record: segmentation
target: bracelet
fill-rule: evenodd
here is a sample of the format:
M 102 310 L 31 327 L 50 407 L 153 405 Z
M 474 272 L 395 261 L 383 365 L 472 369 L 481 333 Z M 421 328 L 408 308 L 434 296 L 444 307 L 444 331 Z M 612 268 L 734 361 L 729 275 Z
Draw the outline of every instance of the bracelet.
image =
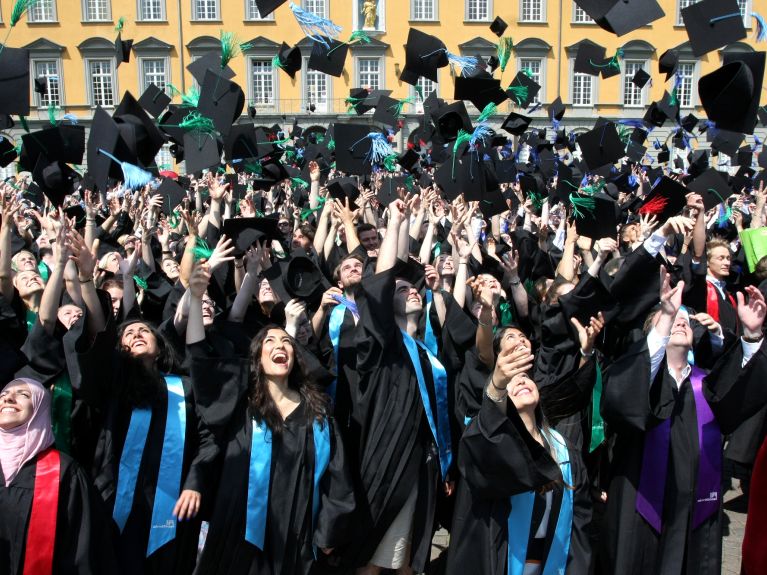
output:
M 492 396 L 488 391 L 486 388 L 485 393 L 485 394 L 489 399 L 495 403 L 499 403 L 499 404 L 504 402 L 507 396 L 505 393 L 501 396 L 497 398 Z
M 496 386 L 494 383 L 492 376 L 491 376 L 490 380 L 490 384 L 491 384 L 493 388 L 499 391 L 506 391 L 506 386 L 500 387 Z
M 85 280 L 83 280 L 78 276 L 79 283 L 82 285 L 93 281 L 93 279 L 92 277 Z
M 466 259 L 459 259 L 459 265 L 464 265 L 468 263 L 468 260 Z
M 478 317 L 477 319 L 478 323 L 480 326 L 487 327 L 493 327 L 493 324 L 491 323 L 483 323 Z
M 591 358 L 594 354 L 594 350 L 590 351 L 589 353 L 585 353 L 582 348 L 579 350 L 582 357 L 585 358 Z
M 513 281 L 509 281 L 509 283 L 511 286 L 515 286 L 520 285 L 521 281 L 521 280 L 517 279 L 519 280 Z

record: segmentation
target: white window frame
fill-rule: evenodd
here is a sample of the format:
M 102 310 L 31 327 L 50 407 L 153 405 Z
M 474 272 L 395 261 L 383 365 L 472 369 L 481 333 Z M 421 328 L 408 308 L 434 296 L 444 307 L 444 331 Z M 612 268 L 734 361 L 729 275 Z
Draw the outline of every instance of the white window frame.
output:
M 323 18 L 329 18 L 329 0 L 301 0 L 301 7 L 305 10 L 317 15 Z M 316 10 L 315 4 L 320 4 L 321 10 Z
M 160 14 L 158 18 L 151 18 L 146 16 L 143 9 L 144 5 L 147 0 L 137 0 L 137 9 L 138 21 L 145 22 L 162 22 L 167 21 L 166 2 L 165 0 L 154 0 L 153 3 L 159 3 L 160 7 Z
M 151 83 L 158 84 L 155 82 L 148 82 L 145 74 L 144 65 L 145 61 L 162 61 L 164 66 L 164 86 L 158 86 L 165 90 L 171 82 L 170 75 L 171 70 L 169 57 L 162 55 L 142 55 L 137 58 L 139 79 L 140 92 L 143 93 Z
M 574 70 L 575 59 L 570 57 L 569 68 L 569 97 L 570 105 L 576 108 L 593 108 L 598 101 L 597 96 L 598 77 L 576 72 Z M 586 77 L 590 78 L 591 86 L 590 103 L 580 103 L 576 104 L 574 96 L 575 92 L 575 82 L 576 76 L 581 77 Z
M 530 23 L 542 23 L 546 22 L 546 10 L 547 12 L 546 0 L 519 0 L 519 22 Z M 525 4 L 529 2 L 538 2 L 540 5 L 540 18 L 537 19 L 533 18 L 525 18 Z
M 634 58 L 625 58 L 621 70 L 621 105 L 625 108 L 642 108 L 646 105 L 649 82 L 644 87 L 640 89 L 630 82 L 636 72 L 628 74 L 628 64 L 639 64 L 639 67 L 649 73 L 651 69 L 648 61 L 644 59 Z M 627 88 L 631 89 L 632 86 L 634 91 L 638 90 L 640 97 L 639 103 L 630 104 L 626 104 L 626 100 Z
M 112 22 L 112 15 L 111 0 L 82 0 L 81 5 L 82 8 L 83 22 Z M 89 4 L 93 2 L 98 2 L 101 1 L 106 5 L 106 12 L 103 17 L 97 18 L 92 15 L 89 8 Z
M 687 109 L 694 109 L 697 105 L 698 99 L 697 86 L 699 75 L 699 61 L 687 59 L 685 60 L 680 60 L 677 71 L 678 73 L 683 65 L 692 65 L 692 75 L 690 79 L 690 101 L 689 105 L 683 105 L 681 97 L 679 98 L 680 108 Z M 675 82 L 675 79 L 671 80 Z
M 279 80 L 278 69 L 271 64 L 272 57 L 265 54 L 249 54 L 247 57 L 247 75 L 248 103 L 255 106 L 258 111 L 277 111 L 279 104 Z M 270 65 L 271 89 L 271 103 L 263 103 L 255 102 L 255 96 L 253 70 L 253 61 L 266 62 Z
M 675 26 L 684 26 L 684 22 L 682 16 L 682 10 L 690 5 L 695 4 L 702 0 L 675 0 L 676 8 L 676 17 Z
M 438 0 L 410 0 L 410 21 L 439 21 L 439 9 Z M 416 3 L 420 3 L 424 5 L 431 5 L 432 17 L 429 18 L 417 16 L 416 11 Z
M 45 62 L 54 62 L 56 66 L 58 81 L 59 102 L 54 105 L 59 107 L 63 107 L 65 102 L 64 93 L 64 86 L 62 72 L 62 62 L 60 57 L 45 57 L 30 57 L 31 73 L 31 77 L 33 84 L 35 79 L 39 77 L 37 70 L 37 64 Z M 47 108 L 51 102 L 44 102 L 42 94 L 35 93 L 33 88 L 32 92 L 35 96 L 35 105 L 39 108 Z M 50 92 L 50 82 L 48 81 L 49 87 L 48 95 Z
M 274 21 L 275 17 L 274 15 L 275 13 L 274 11 L 265 17 L 261 17 L 259 12 L 258 17 L 254 16 L 254 12 L 252 11 L 258 12 L 257 6 L 255 0 L 244 0 L 244 13 L 245 17 L 244 20 L 250 22 L 265 22 Z
M 430 91 L 428 94 L 424 89 L 424 98 L 422 99 L 418 94 L 414 86 L 411 85 L 409 89 L 409 96 L 415 101 L 410 105 L 411 113 L 422 114 L 423 112 L 423 101 L 429 97 Z M 435 82 L 423 77 L 419 77 L 418 82 L 426 81 L 431 82 L 434 91 L 439 98 L 439 81 Z M 439 70 L 438 72 L 438 81 L 439 79 Z
M 377 55 L 370 55 L 362 54 L 354 57 L 354 67 L 355 71 L 356 85 L 362 87 L 366 87 L 371 84 L 363 84 L 361 77 L 362 72 L 361 67 L 361 61 L 376 61 L 378 66 L 377 77 L 378 85 L 372 88 L 381 90 L 385 87 L 384 70 L 384 57 Z
M 45 23 L 58 22 L 56 0 L 40 0 L 31 6 L 27 12 L 27 21 L 30 23 Z M 43 17 L 39 18 L 36 15 L 38 11 L 43 8 L 45 4 L 51 5 L 50 6 L 51 13 L 50 18 Z
M 595 25 L 596 23 L 584 10 L 573 1 L 572 4 L 571 23 L 575 24 L 584 25 Z M 580 19 L 577 16 L 582 15 Z
M 95 108 L 100 105 L 103 108 L 114 108 L 117 104 L 117 97 L 119 90 L 117 83 L 117 76 L 115 68 L 115 57 L 103 57 L 93 56 L 84 59 L 86 76 L 87 79 L 88 101 L 91 108 Z M 112 104 L 110 105 L 96 103 L 94 97 L 93 76 L 91 70 L 91 64 L 97 62 L 109 62 L 111 70 L 112 94 Z
M 540 71 L 539 78 L 535 80 L 541 87 L 538 93 L 532 103 L 537 103 L 542 101 L 546 101 L 545 94 L 546 96 L 546 64 L 547 60 L 545 57 L 531 56 L 523 56 L 518 57 L 516 62 L 517 70 L 521 71 L 529 66 L 524 65 L 528 61 L 539 61 Z
M 302 108 L 306 108 L 310 104 L 317 106 L 316 113 L 325 114 L 329 114 L 333 112 L 333 77 L 327 74 L 314 70 L 308 68 L 309 57 L 303 57 L 303 62 L 301 80 L 301 94 Z M 325 76 L 326 88 L 326 108 L 322 109 L 318 106 L 318 102 L 314 100 L 310 101 L 307 92 L 309 74 Z
M 192 8 L 192 21 L 205 22 L 207 21 L 212 22 L 221 21 L 221 0 L 191 0 Z M 210 18 L 208 17 L 201 18 L 199 14 L 197 9 L 200 2 L 210 3 L 211 2 L 215 3 L 215 17 Z
M 465 0 L 464 4 L 465 8 L 464 20 L 467 22 L 491 22 L 493 19 L 494 8 L 493 5 L 493 0 Z M 471 18 L 471 11 L 470 6 L 472 2 L 486 2 L 486 13 L 484 17 Z

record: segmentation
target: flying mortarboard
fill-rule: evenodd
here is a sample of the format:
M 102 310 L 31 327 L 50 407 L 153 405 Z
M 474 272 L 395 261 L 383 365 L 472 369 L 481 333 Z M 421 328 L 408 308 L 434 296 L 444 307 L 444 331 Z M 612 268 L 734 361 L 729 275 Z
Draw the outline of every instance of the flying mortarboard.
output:
M 647 84 L 651 77 L 643 68 L 639 68 L 635 73 L 631 80 L 634 85 L 641 89 Z
M 596 193 L 590 196 L 578 194 L 571 195 L 575 223 L 578 234 L 596 240 L 604 238 L 617 238 L 617 203 L 605 193 Z
M 28 116 L 30 112 L 30 76 L 29 51 L 25 49 L 3 47 L 0 71 L 0 114 Z
M 146 89 L 139 99 L 138 102 L 141 107 L 154 117 L 158 118 L 162 113 L 171 101 L 170 96 L 152 82 Z
M 302 56 L 300 50 L 297 46 L 290 47 L 287 43 L 283 42 L 273 62 L 276 65 L 287 73 L 291 78 L 295 78 L 295 74 L 301 69 Z
M 42 96 L 47 95 L 48 87 L 48 80 L 46 76 L 42 76 L 34 79 L 34 84 L 35 86 L 34 91 Z
M 130 60 L 130 55 L 133 44 L 133 39 L 126 40 L 122 40 L 121 33 L 119 33 L 115 42 L 116 61 L 115 65 L 118 69 L 121 63 L 128 63 Z
M 574 64 L 574 72 L 579 73 L 583 73 L 594 76 L 599 76 L 602 70 L 602 66 L 606 59 L 606 49 L 589 41 L 584 41 L 579 45 Z
M 626 34 L 661 18 L 666 15 L 656 0 L 576 0 L 576 4 L 582 8 L 600 27 L 619 36 Z
M 6 136 L 2 135 L 0 138 L 0 167 L 5 167 L 15 160 L 17 157 L 16 147 L 13 141 Z
M 655 185 L 646 197 L 637 211 L 641 215 L 650 214 L 656 216 L 659 224 L 661 225 L 670 218 L 679 214 L 686 205 L 686 195 L 689 191 L 684 186 L 677 181 L 665 176 L 663 176 Z
M 126 143 L 132 157 L 136 157 L 143 166 L 149 166 L 154 164 L 155 156 L 165 143 L 165 138 L 154 122 L 135 99 L 130 92 L 126 91 L 118 107 L 113 114 L 113 119 L 118 125 L 122 140 Z
M 33 170 L 40 156 L 54 157 L 63 162 L 73 164 L 82 164 L 83 156 L 85 152 L 85 130 L 84 126 L 63 124 L 56 127 L 52 127 L 22 135 L 21 137 L 22 145 L 19 165 L 25 170 Z
M 717 124 L 717 128 L 742 133 L 752 133 L 756 123 L 756 108 L 753 104 L 754 100 L 758 103 L 761 93 L 761 89 L 755 93 L 758 82 L 749 66 L 741 60 L 735 60 L 700 78 L 698 87 L 700 99 L 709 119 Z M 760 59 L 762 75 L 764 70 L 764 52 Z
M 60 161 L 56 160 L 51 161 L 43 156 L 40 156 L 32 173 L 33 179 L 40 189 L 50 200 L 53 205 L 57 207 L 62 205 L 65 197 L 75 191 L 79 176 L 75 171 L 66 164 Z
M 666 82 L 673 76 L 677 69 L 678 65 L 678 52 L 673 49 L 669 49 L 662 54 L 659 59 L 659 72 L 666 74 Z
M 221 63 L 221 56 L 219 52 L 212 51 L 205 54 L 189 64 L 186 68 L 195 79 L 200 86 L 204 85 L 207 70 L 223 78 L 229 80 L 235 77 L 235 72 L 227 65 L 222 68 Z
M 690 182 L 687 183 L 687 188 L 691 191 L 700 194 L 703 198 L 705 210 L 708 210 L 726 201 L 729 196 L 734 193 L 728 182 L 725 174 L 712 167 Z
M 711 143 L 711 148 L 717 152 L 721 152 L 730 156 L 734 156 L 745 138 L 744 134 L 741 133 L 723 129 L 717 129 Z M 708 135 L 712 134 L 709 130 Z
M 265 18 L 280 6 L 284 4 L 288 0 L 256 0 L 256 4 L 260 18 Z
M 186 168 L 186 172 L 191 174 L 200 172 L 205 169 L 215 168 L 220 164 L 222 150 L 216 137 L 212 134 L 197 132 L 189 132 L 184 135 L 184 160 Z
M 512 111 L 504 121 L 501 128 L 513 135 L 522 135 L 526 131 L 532 120 L 528 117 L 522 115 Z
M 703 0 L 681 9 L 681 14 L 690 42 L 693 54 L 697 57 L 747 37 L 747 34 L 737 0 Z
M 163 202 L 162 211 L 167 215 L 171 214 L 174 209 L 182 203 L 187 196 L 186 191 L 183 187 L 171 178 L 164 178 L 157 190 L 156 193 L 161 195 Z
M 488 104 L 498 105 L 505 101 L 508 97 L 502 88 L 500 80 L 494 78 L 484 72 L 481 76 L 468 77 L 458 76 L 455 79 L 455 84 L 454 99 L 459 100 L 469 100 L 478 110 L 484 110 Z
M 415 85 L 420 75 L 435 82 L 438 82 L 437 69 L 447 66 L 449 62 L 445 44 L 438 38 L 410 27 L 406 47 L 406 61 L 402 74 L 409 73 L 407 77 L 408 83 Z M 406 82 L 406 78 L 401 77 Z
M 337 169 L 347 174 L 363 175 L 371 172 L 371 163 L 368 158 L 372 142 L 368 135 L 375 130 L 371 126 L 358 124 L 343 123 L 334 125 L 335 155 Z
M 437 132 L 444 142 L 452 141 L 456 138 L 460 130 L 467 132 L 473 132 L 472 124 L 463 101 L 458 101 L 454 103 L 440 108 L 435 116 L 435 126 Z
M 549 118 L 553 121 L 561 121 L 565 114 L 566 109 L 562 101 L 561 97 L 558 96 L 548 107 L 548 112 Z
M 606 165 L 613 164 L 625 156 L 625 147 L 613 122 L 605 121 L 598 121 L 594 129 L 578 136 L 577 142 L 580 147 L 585 161 L 591 171 L 596 170 Z
M 245 102 L 245 96 L 239 85 L 218 75 L 210 70 L 206 70 L 205 78 L 202 84 L 197 109 L 201 115 L 211 119 L 217 131 L 224 135 L 228 134 L 235 119 L 241 115 Z
M 489 27 L 492 32 L 498 37 L 500 38 L 504 33 L 508 27 L 507 23 L 498 15 L 494 20 Z
M 315 41 L 312 46 L 312 50 L 308 62 L 308 68 L 322 72 L 335 77 L 340 77 L 343 71 L 347 54 L 349 49 L 349 44 L 332 38 L 323 37 L 321 41 Z
M 523 71 L 519 71 L 506 90 L 509 99 L 520 107 L 528 107 L 533 102 L 541 88 L 542 87 Z
M 349 205 L 353 207 L 356 200 L 359 197 L 360 193 L 357 183 L 357 179 L 352 177 L 343 177 L 330 180 L 327 183 L 328 192 L 332 198 L 340 200 L 342 204 L 347 197 L 349 201 Z

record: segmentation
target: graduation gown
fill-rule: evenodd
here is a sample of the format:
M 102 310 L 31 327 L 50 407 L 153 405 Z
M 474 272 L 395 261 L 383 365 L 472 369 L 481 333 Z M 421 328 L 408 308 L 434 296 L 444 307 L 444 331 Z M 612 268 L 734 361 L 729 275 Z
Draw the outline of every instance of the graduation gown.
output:
M 167 415 L 167 394 L 160 391 L 147 407 L 151 408 L 151 420 L 137 476 L 131 511 L 123 530 L 119 532 L 116 523 L 112 522 L 116 551 L 122 573 L 133 575 L 147 573 L 160 575 L 190 573 L 194 569 L 201 517 L 176 523 L 176 537 L 146 558 L 155 495 L 157 487 Z M 96 449 L 93 473 L 95 485 L 110 513 L 114 510 L 121 458 L 134 406 L 123 400 L 118 392 L 121 386 L 130 384 L 130 379 L 137 376 L 125 371 L 125 364 L 117 357 L 114 327 L 110 321 L 105 331 L 98 334 L 89 349 L 79 349 L 74 365 L 70 365 L 73 386 L 84 399 L 104 412 L 105 419 Z M 182 377 L 186 409 L 185 432 L 180 492 L 187 489 L 201 492 L 203 505 L 208 504 L 209 488 L 214 471 L 215 458 L 218 452 L 211 433 L 206 429 L 198 415 L 190 380 Z
M 117 570 L 106 512 L 101 501 L 83 470 L 71 457 L 60 452 L 60 474 L 52 575 L 72 575 L 85 574 L 114 575 Z M 36 480 L 36 467 L 39 455 L 24 464 L 8 487 L 0 469 L 0 568 L 0 575 L 23 575 L 25 554 L 36 552 L 26 548 L 27 537 Z
M 359 474 L 362 488 L 358 529 L 359 539 L 354 546 L 357 552 L 356 562 L 360 565 L 367 564 L 387 530 L 413 491 L 417 490 L 416 509 L 411 547 L 411 565 L 417 573 L 423 570 L 429 558 L 437 491 L 440 472 L 437 451 L 425 414 L 415 371 L 392 313 L 395 284 L 395 270 L 389 270 L 363 279 L 361 293 L 357 300 L 360 317 L 357 333 L 357 367 L 360 379 L 355 405 L 354 417 L 360 428 Z M 428 357 L 419 346 L 419 356 L 433 411 L 436 415 L 433 377 Z
M 663 360 L 654 382 L 650 382 L 650 358 L 645 340 L 636 344 L 607 370 L 602 401 L 602 416 L 615 434 L 608 491 L 607 514 L 602 535 L 601 564 L 603 573 L 677 575 L 684 573 L 703 575 L 719 574 L 721 570 L 722 509 L 692 530 L 692 514 L 696 491 L 699 449 L 696 409 L 689 376 L 678 389 Z M 742 370 L 742 350 L 738 341 L 733 348 L 727 351 L 704 381 L 704 393 L 723 435 L 731 432 L 741 418 L 755 412 L 767 399 L 767 390 L 758 390 L 767 375 L 767 358 L 762 347 Z M 661 535 L 657 534 L 636 510 L 637 489 L 640 479 L 646 431 L 671 418 L 668 470 L 666 480 Z
M 210 357 L 207 343 L 189 345 L 192 379 L 203 419 L 214 433 L 221 450 L 217 465 L 221 470 L 215 497 L 207 517 L 210 523 L 207 537 L 196 571 L 200 575 L 223 574 L 286 574 L 305 575 L 311 571 L 314 560 L 313 546 L 320 548 L 335 548 L 347 543 L 355 503 L 351 480 L 345 460 L 343 446 L 332 419 L 327 420 L 331 428 L 331 451 L 328 467 L 320 481 L 321 504 L 316 523 L 312 530 L 312 507 L 315 455 L 312 423 L 308 420 L 305 403 L 301 403 L 285 420 L 282 434 L 273 433 L 269 497 L 263 550 L 245 540 L 250 456 L 252 439 L 252 419 L 248 409 L 248 359 Z
M 447 575 L 463 575 L 469 573 L 488 575 L 506 575 L 508 550 L 508 519 L 511 508 L 511 496 L 532 490 L 562 477 L 559 467 L 548 450 L 533 439 L 510 401 L 507 406 L 507 414 L 503 414 L 493 402 L 485 396 L 477 417 L 472 420 L 461 439 L 458 463 L 462 478 L 458 486 L 447 566 Z M 568 446 L 574 490 L 572 531 L 566 571 L 568 575 L 587 573 L 590 560 L 590 546 L 585 529 L 591 518 L 591 512 L 586 473 L 578 451 Z M 550 516 L 543 549 L 544 562 L 550 548 L 563 496 L 562 487 L 554 489 Z

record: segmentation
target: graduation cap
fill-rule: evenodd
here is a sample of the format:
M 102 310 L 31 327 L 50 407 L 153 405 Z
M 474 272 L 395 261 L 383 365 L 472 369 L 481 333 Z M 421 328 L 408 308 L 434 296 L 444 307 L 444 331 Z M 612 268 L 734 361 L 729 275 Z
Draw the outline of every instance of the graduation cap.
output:
M 480 110 L 484 110 L 488 104 L 498 105 L 505 101 L 508 97 L 506 93 L 501 87 L 501 81 L 492 77 L 487 72 L 481 75 L 470 77 L 456 76 L 455 83 L 454 99 L 459 100 L 469 100 L 476 107 Z
M 25 170 L 31 171 L 37 163 L 37 159 L 42 155 L 55 158 L 69 164 L 82 164 L 83 156 L 85 152 L 85 127 L 77 125 L 62 125 L 57 126 L 26 134 L 21 136 L 22 146 L 19 162 L 20 166 Z
M 745 138 L 744 134 L 723 129 L 718 129 L 715 134 L 711 143 L 711 148 L 716 151 L 724 153 L 730 156 L 734 156 Z
M 213 51 L 205 54 L 189 64 L 186 68 L 194 78 L 200 86 L 203 86 L 207 72 L 210 71 L 224 79 L 230 80 L 235 77 L 235 72 L 227 65 L 223 67 L 221 65 L 222 62 L 220 53 Z
M 414 287 L 420 291 L 424 287 L 425 273 L 425 266 L 413 258 L 409 257 L 407 261 L 397 260 L 394 267 L 394 274 L 396 279 L 407 281 Z
M 517 175 L 516 162 L 512 159 L 507 160 L 500 160 L 495 162 L 495 172 L 496 178 L 499 183 L 510 183 L 516 181 Z
M 632 83 L 640 89 L 642 89 L 647 84 L 651 77 L 643 68 L 639 68 L 635 73 L 631 80 Z
M 666 81 L 668 81 L 676 72 L 678 65 L 678 52 L 673 49 L 668 49 L 659 57 L 659 72 L 666 74 Z
M 733 194 L 733 190 L 727 182 L 726 175 L 712 167 L 687 184 L 688 189 L 699 194 L 703 197 L 704 205 L 705 209 L 708 210 L 726 201 L 729 196 Z
M 596 193 L 589 196 L 578 194 L 571 195 L 576 230 L 579 235 L 588 237 L 597 240 L 603 238 L 616 238 L 617 232 L 617 203 L 605 193 Z
M 396 126 L 404 104 L 404 101 L 397 100 L 386 96 L 381 96 L 378 100 L 373 117 L 373 122 L 379 122 L 387 126 L 392 127 Z
M 332 198 L 339 200 L 343 203 L 348 198 L 350 206 L 354 206 L 354 203 L 360 194 L 357 184 L 357 179 L 352 177 L 343 177 L 327 181 L 327 189 Z
M 2 47 L 2 66 L 0 66 L 0 110 L 3 114 L 12 115 L 28 116 L 30 112 L 30 76 L 29 51 L 25 49 Z
M 256 4 L 259 14 L 261 18 L 265 18 L 280 6 L 284 4 L 288 0 L 256 0 Z
M 736 165 L 743 167 L 751 167 L 753 160 L 753 151 L 750 145 L 747 145 L 740 148 L 737 153 L 736 158 Z
M 16 146 L 13 141 L 6 136 L 0 136 L 0 167 L 6 167 L 17 158 Z
M 758 119 L 758 112 L 764 77 L 765 67 L 765 52 L 757 51 L 735 54 L 724 54 L 723 59 L 723 64 L 726 65 L 739 61 L 745 64 L 751 72 L 754 83 L 752 97 L 748 105 L 747 109 L 743 110 L 743 116 L 742 125 L 748 129 L 742 130 L 737 130 L 745 133 L 752 134 L 756 126 Z M 726 128 L 717 124 L 717 127 Z
M 276 57 L 273 61 L 276 65 L 287 73 L 291 78 L 295 78 L 295 73 L 301 69 L 302 58 L 300 50 L 298 46 L 291 47 L 283 41 Z
M 657 103 L 657 108 L 666 118 L 676 122 L 678 121 L 680 110 L 680 104 L 678 98 L 665 91 L 663 96 Z
M 371 164 L 368 157 L 372 143 L 368 136 L 370 132 L 374 131 L 372 127 L 365 125 L 344 123 L 334 125 L 335 151 L 336 166 L 338 170 L 348 174 L 363 175 L 371 172 Z
M 402 187 L 407 189 L 408 185 L 408 177 L 384 177 L 377 192 L 377 199 L 383 206 L 387 206 L 392 202 L 399 199 L 398 188 Z
M 62 205 L 65 197 L 75 191 L 79 176 L 75 171 L 66 164 L 58 160 L 51 161 L 43 156 L 40 156 L 32 173 L 33 179 L 40 189 L 50 200 L 53 205 L 57 207 Z
M 637 211 L 641 215 L 650 214 L 656 216 L 658 221 L 661 225 L 670 218 L 679 214 L 687 204 L 686 195 L 689 191 L 681 183 L 668 177 L 663 176 L 646 197 Z
M 749 66 L 738 60 L 724 65 L 717 70 L 702 77 L 699 82 L 699 94 L 701 102 L 710 120 L 716 123 L 717 128 L 742 133 L 747 132 L 752 134 L 756 123 L 756 110 L 751 106 L 754 99 L 758 102 L 761 90 L 755 94 L 754 90 L 757 83 Z M 762 74 L 764 69 L 764 53 L 762 53 L 761 62 Z
M 274 147 L 269 141 L 265 133 L 262 128 L 257 128 L 251 123 L 233 125 L 229 133 L 224 141 L 224 151 L 227 162 L 232 163 L 236 160 L 265 157 L 273 151 Z
M 453 141 L 457 136 L 459 131 L 472 132 L 473 130 L 472 124 L 463 101 L 458 101 L 454 103 L 440 108 L 437 112 L 435 118 L 435 126 L 437 132 L 444 142 Z
M 133 41 L 132 39 L 126 40 L 122 40 L 121 33 L 119 33 L 115 42 L 116 63 L 115 65 L 118 69 L 121 63 L 128 63 L 130 60 L 130 54 L 132 49 Z
M 226 136 L 229 132 L 235 119 L 241 115 L 245 102 L 245 97 L 243 91 L 239 85 L 209 70 L 206 69 L 205 78 L 201 86 L 197 110 L 200 114 L 211 119 L 217 131 Z
M 161 195 L 163 200 L 163 204 L 162 208 L 165 213 L 169 215 L 176 207 L 180 205 L 187 196 L 186 191 L 179 183 L 170 178 L 164 178 L 157 190 L 156 193 Z
M 523 71 L 519 71 L 506 90 L 509 99 L 518 106 L 523 107 L 528 107 L 536 97 L 542 87 Z
M 589 324 L 591 317 L 596 317 L 601 311 L 606 320 L 613 317 L 618 308 L 618 302 L 598 278 L 585 275 L 572 291 L 560 296 L 558 301 L 566 318 L 575 318 L 584 326 Z
M 599 76 L 602 71 L 602 67 L 606 59 L 606 49 L 589 41 L 584 41 L 579 45 L 574 64 L 574 72 L 579 73 L 583 73 L 594 76 Z
M 566 109 L 564 105 L 560 96 L 558 96 L 549 106 L 547 111 L 549 116 L 550 120 L 555 121 L 561 121 L 565 114 Z
M 438 38 L 420 31 L 414 28 L 410 28 L 405 50 L 406 61 L 401 79 L 413 85 L 417 82 L 418 77 L 422 76 L 434 82 L 438 82 L 437 69 L 448 65 L 449 61 L 445 44 Z
M 42 96 L 47 95 L 48 87 L 48 81 L 46 76 L 41 76 L 34 79 L 34 91 Z
M 582 8 L 600 27 L 619 36 L 626 34 L 661 18 L 666 15 L 656 0 L 576 0 L 576 4 Z
M 200 132 L 189 132 L 184 135 L 184 160 L 187 173 L 196 173 L 206 169 L 217 167 L 221 161 L 222 146 L 214 135 Z
M 486 188 L 485 182 L 484 165 L 478 154 L 470 153 L 461 155 L 455 152 L 436 171 L 434 177 L 435 181 L 443 191 L 446 199 L 452 201 L 462 194 L 467 201 L 480 201 Z
M 349 43 L 326 37 L 322 37 L 323 41 L 315 41 L 312 46 L 312 50 L 308 62 L 308 68 L 322 72 L 335 77 L 340 77 L 343 71 L 349 47 Z
M 616 126 L 613 122 L 599 120 L 593 130 L 577 136 L 577 142 L 580 147 L 583 157 L 590 170 L 595 170 L 601 167 L 609 164 L 613 164 L 625 156 L 625 147 L 619 136 Z
M 118 107 L 113 115 L 113 119 L 117 124 L 122 139 L 125 143 L 132 157 L 136 157 L 142 165 L 149 166 L 155 164 L 155 156 L 165 143 L 165 138 L 155 123 L 135 99 L 130 92 L 126 91 Z
M 278 220 L 274 218 L 253 218 L 230 218 L 224 221 L 222 233 L 232 240 L 235 250 L 235 255 L 239 256 L 246 252 L 256 242 L 262 241 L 281 240 L 282 234 L 278 225 Z
M 508 27 L 507 23 L 498 15 L 490 25 L 489 28 L 496 36 L 500 38 L 504 33 Z
M 320 270 L 310 258 L 303 256 L 294 256 L 286 260 L 280 260 L 278 264 L 271 266 L 264 274 L 273 290 L 284 304 L 295 298 L 301 299 L 307 302 L 310 306 L 318 302 L 321 298 L 323 293 L 330 285 Z
M 690 42 L 693 54 L 697 57 L 747 37 L 747 34 L 737 0 L 703 0 L 681 9 L 681 14 Z
M 524 134 L 532 120 L 531 118 L 522 115 L 515 112 L 512 112 L 504 121 L 501 128 L 513 135 L 520 135 Z
M 162 113 L 171 101 L 171 97 L 163 90 L 153 83 L 146 88 L 146 89 L 139 99 L 138 104 L 151 115 L 156 118 L 160 117 Z

